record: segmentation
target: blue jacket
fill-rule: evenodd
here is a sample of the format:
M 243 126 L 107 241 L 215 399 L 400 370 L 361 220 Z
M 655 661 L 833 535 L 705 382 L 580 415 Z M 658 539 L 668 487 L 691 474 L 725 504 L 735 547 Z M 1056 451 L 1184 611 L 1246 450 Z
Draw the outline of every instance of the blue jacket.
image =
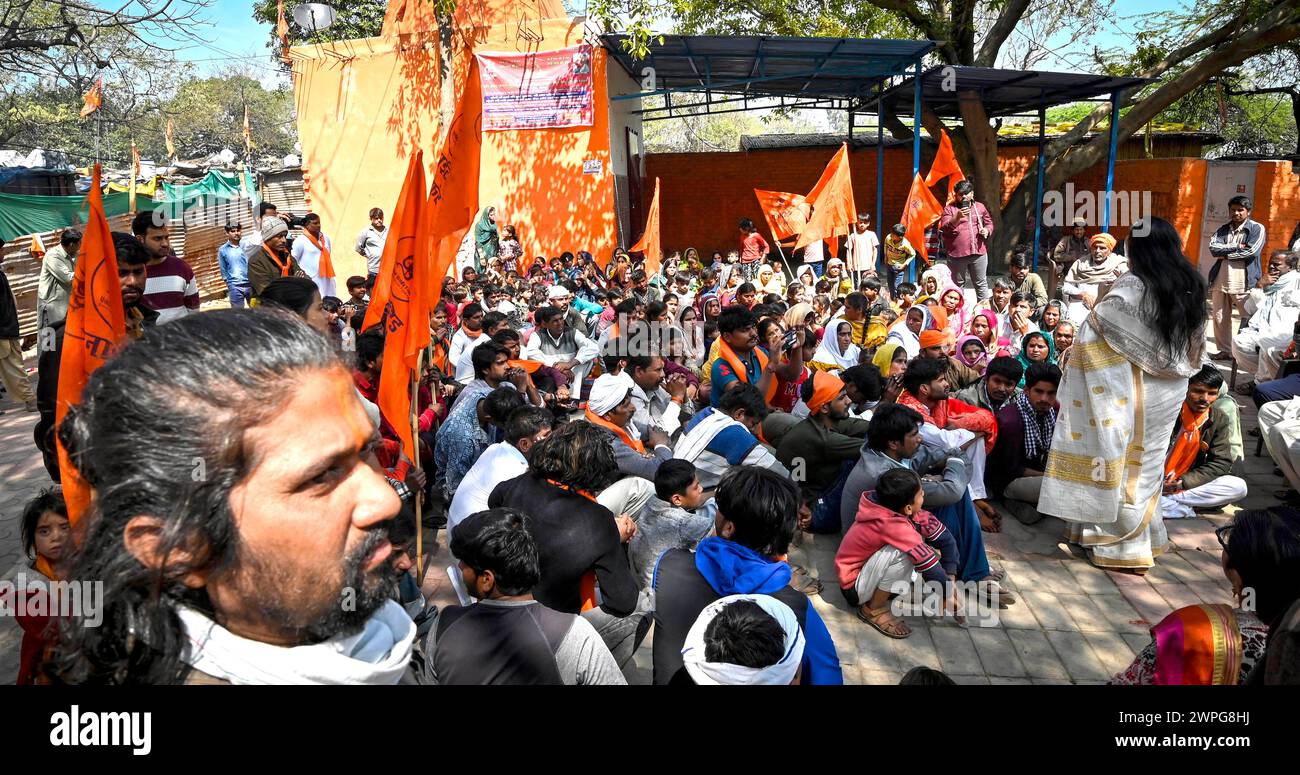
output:
M 773 594 L 788 585 L 792 574 L 789 564 L 770 560 L 736 542 L 716 537 L 709 537 L 701 541 L 696 549 L 695 560 L 697 570 L 720 596 L 735 594 Z M 803 683 L 817 685 L 841 685 L 843 679 L 837 652 L 830 634 L 814 607 L 809 604 L 804 621 L 805 650 L 802 663 Z
M 1221 257 L 1230 260 L 1247 260 L 1246 289 L 1254 288 L 1262 274 L 1262 252 L 1266 242 L 1266 230 L 1262 225 L 1248 218 L 1243 226 L 1245 233 L 1245 245 L 1239 245 L 1234 241 L 1230 242 L 1229 237 L 1232 227 L 1230 223 L 1225 223 L 1217 229 L 1210 242 L 1210 252 L 1217 258 Z M 1208 282 L 1213 285 L 1224 262 L 1216 260 L 1209 273 Z

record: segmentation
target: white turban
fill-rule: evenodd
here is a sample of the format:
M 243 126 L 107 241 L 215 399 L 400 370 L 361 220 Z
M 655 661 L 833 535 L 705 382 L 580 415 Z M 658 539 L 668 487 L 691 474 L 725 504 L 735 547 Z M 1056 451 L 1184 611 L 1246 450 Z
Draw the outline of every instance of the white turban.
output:
M 773 597 L 759 594 L 738 594 L 721 598 L 704 608 L 687 634 L 682 651 L 684 666 L 697 685 L 788 685 L 793 681 L 802 660 L 804 649 L 804 641 L 796 616 L 789 606 Z M 705 633 L 709 625 L 721 610 L 732 603 L 743 600 L 752 601 L 777 621 L 785 632 L 784 655 L 776 664 L 760 668 L 724 663 L 708 662 L 706 656 Z
M 548 291 L 548 299 L 555 299 L 567 297 L 573 294 L 568 289 L 561 285 L 552 285 Z
M 631 390 L 629 381 L 620 376 L 606 373 L 602 375 L 595 380 L 590 391 L 588 402 L 588 407 L 594 414 L 603 415 L 620 405 L 627 397 Z

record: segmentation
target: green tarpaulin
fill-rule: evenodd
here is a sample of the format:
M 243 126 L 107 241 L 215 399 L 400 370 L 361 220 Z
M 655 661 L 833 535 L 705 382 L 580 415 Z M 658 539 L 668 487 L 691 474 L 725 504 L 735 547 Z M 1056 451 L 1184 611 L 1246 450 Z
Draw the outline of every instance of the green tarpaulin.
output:
M 0 238 L 9 241 L 29 234 L 49 232 L 72 225 L 84 224 L 87 218 L 86 196 L 69 196 L 65 197 L 0 194 Z M 179 217 L 182 212 L 205 202 L 238 199 L 241 195 L 238 174 L 210 170 L 204 178 L 193 184 L 179 185 L 163 184 L 163 199 L 156 201 L 137 196 L 137 209 L 165 207 L 172 217 Z M 106 215 L 110 217 L 129 212 L 129 195 L 126 191 L 104 194 Z M 255 202 L 256 196 L 249 176 L 247 184 Z

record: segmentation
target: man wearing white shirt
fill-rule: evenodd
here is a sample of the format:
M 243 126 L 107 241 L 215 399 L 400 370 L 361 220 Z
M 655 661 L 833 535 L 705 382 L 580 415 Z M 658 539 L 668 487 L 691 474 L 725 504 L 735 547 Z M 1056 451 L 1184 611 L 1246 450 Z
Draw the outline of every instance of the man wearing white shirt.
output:
M 369 211 L 370 225 L 358 235 L 355 246 L 356 252 L 365 258 L 367 263 L 367 288 L 371 290 L 380 268 L 381 258 L 388 234 L 384 221 L 384 214 L 381 208 L 375 207 Z
M 457 367 L 464 352 L 487 340 L 487 336 L 483 333 L 482 329 L 485 313 L 481 305 L 473 302 L 466 305 L 461 312 L 461 324 L 450 340 L 447 361 L 453 372 Z
M 524 359 L 537 361 L 563 372 L 569 379 L 571 396 L 579 396 L 583 381 L 600 351 L 599 345 L 579 331 L 567 325 L 565 311 L 553 306 L 544 306 L 537 309 L 535 313 L 536 327 L 529 335 L 523 347 Z
M 1255 381 L 1237 389 L 1247 395 L 1256 383 L 1274 379 L 1280 367 L 1280 356 L 1291 340 L 1300 310 L 1300 272 L 1296 269 L 1300 255 L 1278 249 L 1270 256 L 1266 273 L 1262 274 L 1256 287 L 1244 297 L 1242 307 L 1250 319 L 1241 325 L 1232 340 L 1232 352 L 1241 368 L 1255 373 Z
M 681 374 L 665 380 L 664 359 L 656 355 L 644 356 L 630 356 L 626 358 L 625 372 L 632 383 L 632 400 L 635 411 L 632 422 L 640 438 L 646 441 L 649 428 L 658 428 L 671 438 L 691 418 L 683 408 L 687 393 L 687 384 Z
M 323 298 L 329 296 L 337 297 L 335 275 L 330 254 L 332 244 L 329 238 L 323 234 L 319 214 L 309 213 L 303 217 L 303 234 L 293 242 L 291 253 L 298 264 L 316 284 Z
M 449 537 L 457 524 L 472 514 L 488 509 L 488 499 L 496 485 L 524 474 L 528 467 L 528 456 L 534 445 L 543 440 L 550 434 L 554 422 L 552 413 L 540 407 L 524 406 L 511 412 L 505 427 L 506 440 L 489 446 L 468 471 L 457 488 L 448 512 L 447 533 Z
M 458 358 L 454 363 L 454 380 L 462 384 L 467 384 L 475 378 L 472 356 L 473 351 L 478 345 L 491 340 L 492 335 L 509 327 L 505 315 L 499 312 L 488 312 L 483 315 L 480 334 L 477 339 L 467 344 L 462 350 Z

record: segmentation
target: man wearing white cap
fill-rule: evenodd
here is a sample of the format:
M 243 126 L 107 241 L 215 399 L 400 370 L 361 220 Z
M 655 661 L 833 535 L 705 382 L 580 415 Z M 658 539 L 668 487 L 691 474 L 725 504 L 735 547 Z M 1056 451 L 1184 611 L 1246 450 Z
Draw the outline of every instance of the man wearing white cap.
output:
M 788 605 L 773 597 L 761 594 L 735 594 L 722 597 L 705 607 L 688 633 L 681 652 L 686 674 L 677 673 L 671 683 L 684 682 L 687 675 L 696 685 L 789 685 L 799 682 L 805 643 L 796 615 Z
M 536 326 L 522 346 L 523 359 L 538 361 L 563 373 L 569 378 L 570 392 L 575 398 L 579 395 L 586 376 L 599 353 L 599 345 L 579 330 L 568 324 L 564 310 L 555 306 L 538 307 L 534 314 Z
M 550 305 L 564 311 L 566 325 L 575 331 L 588 332 L 587 314 L 597 314 L 603 310 L 599 305 L 575 297 L 573 292 L 563 285 L 557 284 L 550 287 L 547 294 Z
M 641 441 L 631 421 L 636 411 L 631 396 L 633 387 L 628 379 L 605 373 L 593 382 L 585 413 L 587 421 L 604 429 L 614 436 L 613 442 L 616 460 L 622 473 L 652 481 L 661 463 L 673 457 L 668 436 L 660 429 L 651 427 L 647 430 L 645 443 Z

